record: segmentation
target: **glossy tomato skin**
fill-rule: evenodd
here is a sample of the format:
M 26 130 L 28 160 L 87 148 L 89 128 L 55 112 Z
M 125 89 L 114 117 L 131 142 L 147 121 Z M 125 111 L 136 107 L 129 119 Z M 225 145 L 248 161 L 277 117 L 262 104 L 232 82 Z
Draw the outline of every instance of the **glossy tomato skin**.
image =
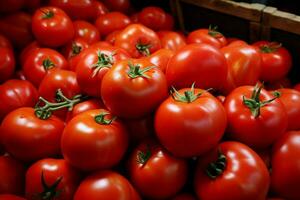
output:
M 191 86 L 195 82 L 198 88 L 209 88 L 220 89 L 226 81 L 227 71 L 227 65 L 226 60 L 224 56 L 219 49 L 218 49 L 206 44 L 191 44 L 187 45 L 176 52 L 174 56 L 169 61 L 166 71 L 166 76 L 169 86 L 173 86 L 177 88 L 186 88 Z
M 143 142 L 134 150 L 129 159 L 128 164 L 129 174 L 131 181 L 138 191 L 144 196 L 153 199 L 165 199 L 170 197 L 176 194 L 184 185 L 187 179 L 187 175 L 188 169 L 187 162 L 183 159 L 177 158 L 173 156 L 168 152 L 160 145 L 154 141 L 150 140 Z M 145 153 L 149 153 L 150 157 L 146 161 L 141 163 L 139 160 L 141 159 L 140 154 L 141 152 Z
M 109 34 L 105 37 L 105 41 L 111 44 L 112 45 L 114 45 L 115 41 L 116 38 L 119 33 L 121 33 L 122 30 L 116 30 L 118 31 L 114 31 Z
M 48 191 L 43 186 L 42 181 L 42 177 L 44 178 L 45 182 L 48 186 L 52 186 L 61 176 L 62 178 L 55 190 L 57 192 L 61 191 L 55 199 L 58 200 L 72 200 L 75 192 L 80 182 L 81 177 L 79 171 L 78 171 L 67 163 L 64 159 L 58 159 L 46 158 L 36 162 L 29 167 L 26 173 L 26 177 L 25 190 L 27 200 L 35 200 L 37 194 L 41 194 L 43 192 Z
M 4 82 L 12 77 L 13 74 L 15 69 L 15 60 L 14 55 L 12 49 L 4 47 L 0 47 L 0 75 L 1 73 L 0 79 L 0 83 Z
M 271 164 L 272 164 L 271 182 L 271 186 L 272 190 L 279 196 L 289 200 L 295 200 L 300 198 L 299 188 L 300 186 L 300 169 L 299 164 L 300 156 L 299 158 L 300 147 L 299 149 L 300 131 L 291 131 L 286 133 L 274 144 L 273 148 Z
M 9 40 L 4 36 L 0 34 L 0 48 L 4 47 L 7 48 L 12 49 L 12 46 Z
M 196 200 L 196 198 L 192 195 L 187 193 L 183 193 L 178 195 L 177 195 L 171 200 Z
M 23 198 L 15 195 L 7 194 L 0 194 L 0 200 L 27 200 Z
M 27 58 L 31 53 L 32 52 L 36 49 L 39 49 L 40 47 L 40 46 L 37 41 L 34 41 L 29 44 L 23 49 L 22 50 L 19 57 L 20 63 L 23 66 L 25 62 L 25 61 Z
M 7 81 L 4 84 L 0 85 L 0 100 L 1 98 L 0 107 L 0 121 L 10 112 L 18 108 L 29 106 L 27 107 L 32 107 L 37 103 L 38 99 L 38 94 L 37 90 L 29 81 L 12 79 Z
M 106 5 L 103 5 L 105 4 L 99 1 L 93 1 L 93 5 L 96 12 L 95 14 L 96 18 L 109 12 L 108 7 L 107 9 Z
M 11 112 L 6 116 L 2 122 L 1 126 L 2 132 L 0 137 L 5 148 L 7 152 L 14 156 L 16 158 L 23 161 L 32 161 L 47 157 L 54 156 L 60 154 L 60 141 L 61 137 L 64 127 L 64 122 L 60 120 L 60 119 L 53 115 L 49 119 L 43 120 L 36 117 L 35 112 L 33 108 L 26 107 L 22 107 Z
M 156 66 L 163 72 L 165 73 L 166 69 L 170 59 L 171 59 L 174 54 L 174 52 L 168 49 L 162 48 L 149 56 L 145 58 L 147 60 Z
M 200 43 L 208 44 L 215 47 L 220 49 L 221 48 L 225 46 L 226 46 L 227 42 L 226 38 L 220 33 L 218 32 L 213 32 L 208 29 L 199 29 L 190 33 L 187 37 L 187 42 L 188 44 L 195 43 Z
M 130 4 L 130 0 L 103 0 L 103 1 L 105 4 L 109 9 L 109 10 L 113 11 L 117 11 L 125 13 L 129 10 L 131 5 Z
M 182 102 L 178 101 L 171 96 L 162 103 L 157 110 L 155 116 L 155 130 L 158 138 L 163 146 L 173 154 L 173 155 L 181 157 L 188 157 L 199 156 L 213 148 L 221 139 L 224 133 L 226 126 L 226 113 L 220 101 L 218 100 L 209 93 L 201 89 L 195 89 L 195 94 L 202 94 L 194 101 L 189 103 L 187 102 Z M 186 88 L 178 91 L 181 95 L 190 90 Z
M 82 113 L 76 116 L 67 124 L 62 137 L 61 144 L 63 156 L 71 165 L 86 171 L 109 168 L 117 164 L 122 158 L 128 146 L 128 136 L 126 130 L 121 122 L 117 119 L 108 124 L 102 124 L 96 121 L 95 117 L 101 114 L 110 113 L 106 110 L 102 109 L 98 109 L 94 110 L 90 110 Z M 103 116 L 111 121 L 112 116 Z
M 219 146 L 203 157 L 199 159 L 196 172 L 194 183 L 195 190 L 199 199 L 204 200 L 220 200 L 218 199 L 227 200 L 265 200 L 266 198 L 270 182 L 270 179 L 268 171 L 264 163 L 254 151 L 242 143 L 228 141 L 230 142 L 224 142 L 218 145 Z M 226 166 L 222 173 L 214 179 L 210 178 L 206 173 L 207 166 L 218 158 L 218 151 L 225 155 L 226 159 Z
M 22 194 L 24 186 L 25 170 L 24 164 L 9 155 L 5 154 L 7 155 L 4 155 L 0 156 L 0 174 L 1 178 L 0 183 L 0 194 Z
M 263 149 L 268 147 L 276 141 L 286 130 L 288 121 L 287 114 L 282 103 L 279 99 L 276 99 L 271 102 L 260 108 L 260 115 L 255 118 L 251 111 L 243 102 L 243 97 L 250 98 L 252 94 L 255 87 L 253 86 L 241 86 L 232 91 L 226 98 L 224 105 L 227 114 L 228 120 L 228 127 L 227 131 L 229 137 L 235 140 L 242 142 L 247 145 L 253 148 L 258 149 Z M 262 89 L 259 97 L 260 101 L 266 101 L 274 98 L 274 96 L 266 90 Z
M 75 32 L 74 33 L 74 28 L 71 20 L 65 12 L 59 8 L 50 6 L 48 7 L 42 7 L 37 10 L 34 14 L 32 20 L 32 31 L 36 39 L 40 44 L 51 47 L 58 47 L 63 45 L 70 41 L 73 37 Z
M 154 111 L 159 104 L 166 98 L 168 94 L 167 85 L 166 79 L 162 71 L 155 66 L 151 69 L 147 70 L 143 73 L 145 76 L 136 75 L 138 76 L 134 77 L 130 76 L 130 64 L 133 67 L 139 67 L 139 70 L 144 70 L 154 65 L 146 60 L 140 59 L 131 59 L 118 62 L 107 72 L 103 78 L 101 89 L 102 99 L 105 105 L 114 115 L 119 116 L 125 118 L 139 118 L 147 115 Z
M 118 35 L 117 36 L 115 42 L 115 46 L 122 48 L 129 52 L 132 57 L 134 58 L 138 58 L 154 52 L 160 49 L 161 47 L 160 40 L 156 33 L 152 30 L 140 24 L 132 24 L 128 26 Z M 139 48 L 136 47 L 140 45 L 141 47 L 143 46 L 147 48 L 149 52 L 144 51 L 137 49 Z
M 174 51 L 174 52 L 178 50 L 186 45 L 186 39 L 180 34 L 176 32 L 172 31 L 158 31 L 157 34 L 160 39 L 162 48 L 168 49 Z
M 300 91 L 300 83 L 299 83 L 295 85 L 294 88 L 295 90 Z
M 81 20 L 77 20 L 73 22 L 74 27 L 75 31 L 75 38 L 80 38 L 85 40 L 88 44 L 92 44 L 97 42 L 100 40 L 100 36 L 101 36 L 97 28 L 92 24 L 86 21 Z

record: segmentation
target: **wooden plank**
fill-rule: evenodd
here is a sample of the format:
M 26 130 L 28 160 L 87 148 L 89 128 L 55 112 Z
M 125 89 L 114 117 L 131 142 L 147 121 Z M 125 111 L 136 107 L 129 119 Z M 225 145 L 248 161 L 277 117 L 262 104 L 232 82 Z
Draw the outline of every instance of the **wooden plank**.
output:
M 176 13 L 179 25 L 180 30 L 184 32 L 186 31 L 184 23 L 184 19 L 181 6 L 180 1 L 181 0 L 171 0 L 175 2 L 174 4 L 175 4 Z
M 267 7 L 263 10 L 261 24 L 262 24 L 261 31 L 261 39 L 266 40 L 270 40 L 271 34 L 271 22 L 272 14 L 277 11 L 277 8 L 273 7 Z
M 280 11 L 276 10 L 278 11 L 273 12 L 270 20 L 270 24 L 271 28 L 275 28 L 281 30 L 300 35 L 300 16 L 295 15 L 291 13 Z

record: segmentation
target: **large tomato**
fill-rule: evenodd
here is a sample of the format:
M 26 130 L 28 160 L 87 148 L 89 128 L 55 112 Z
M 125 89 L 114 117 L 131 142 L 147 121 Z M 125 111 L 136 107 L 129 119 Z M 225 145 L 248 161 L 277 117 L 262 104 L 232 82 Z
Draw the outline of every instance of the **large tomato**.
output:
M 101 89 L 102 98 L 105 105 L 114 115 L 126 118 L 137 118 L 142 117 L 153 112 L 156 108 L 168 95 L 167 87 L 167 83 L 163 72 L 151 63 L 143 59 L 133 59 L 129 60 L 125 60 L 117 63 L 107 72 L 103 78 Z
M 59 8 L 55 7 L 40 7 L 34 14 L 32 20 L 32 31 L 35 37 L 40 44 L 51 47 L 56 47 L 64 45 L 72 39 L 74 35 L 74 28 L 71 20 L 65 12 Z
M 14 55 L 12 49 L 4 47 L 0 47 L 0 75 L 1 73 L 0 79 L 0 83 L 4 82 L 10 78 L 11 78 L 14 72 L 15 68 L 15 60 Z
M 241 86 L 232 91 L 226 98 L 224 105 L 227 113 L 228 121 L 228 136 L 233 139 L 244 143 L 247 145 L 256 149 L 264 149 L 272 144 L 286 131 L 288 119 L 285 109 L 280 100 L 275 97 L 270 93 L 262 88 L 262 86 Z
M 15 195 L 7 194 L 0 194 L 0 200 L 27 200 L 23 198 Z
M 161 104 L 157 110 L 155 116 L 155 128 L 157 136 L 163 146 L 172 153 L 177 156 L 184 157 L 188 157 L 199 156 L 213 148 L 221 139 L 224 133 L 226 126 L 226 114 L 221 102 L 206 91 L 201 89 L 194 89 L 193 85 L 191 89 L 186 88 L 178 91 L 173 91 L 172 95 Z
M 116 30 L 118 31 L 114 31 L 109 34 L 105 37 L 105 41 L 111 44 L 112 45 L 114 45 L 116 37 L 117 37 L 117 35 L 123 31 L 121 30 Z
M 205 44 L 191 44 L 187 45 L 176 52 L 174 56 L 169 61 L 166 71 L 166 76 L 169 86 L 173 86 L 177 88 L 184 88 L 188 87 L 195 82 L 199 88 L 213 88 L 220 89 L 226 81 L 227 73 L 227 65 L 226 60 L 224 56 L 220 50 L 212 46 Z
M 108 9 L 105 4 L 99 1 L 96 1 L 94 0 L 93 3 L 94 8 L 96 12 L 95 14 L 96 14 L 95 16 L 96 18 L 109 12 Z
M 154 199 L 165 199 L 170 197 L 176 194 L 184 185 L 187 179 L 188 168 L 185 160 L 173 156 L 157 143 L 151 140 L 142 143 L 134 150 L 130 157 L 128 162 L 129 174 L 131 180 L 133 184 L 142 195 L 149 198 Z
M 40 46 L 37 41 L 33 41 L 24 48 L 22 50 L 20 54 L 19 53 L 19 58 L 21 66 L 23 66 L 25 62 L 25 61 L 30 54 L 35 50 L 40 48 Z
M 25 191 L 27 200 L 45 199 L 66 200 L 72 200 L 75 192 L 80 182 L 80 173 L 66 162 L 65 160 L 61 159 L 56 159 L 46 158 L 36 162 L 30 166 L 26 173 Z
M 162 48 L 168 49 L 173 51 L 177 51 L 178 50 L 186 45 L 186 40 L 182 34 L 172 31 L 160 31 L 156 33 L 160 39 Z
M 86 21 L 80 20 L 76 20 L 78 21 L 74 21 L 73 23 L 75 31 L 75 38 L 80 38 L 85 40 L 88 44 L 92 44 L 98 42 L 100 39 L 100 34 L 97 28 L 92 24 Z
M 132 57 L 137 58 L 144 56 L 147 56 L 161 48 L 160 40 L 156 33 L 152 30 L 140 24 L 133 24 L 128 26 L 119 34 L 118 34 L 115 40 L 115 46 L 121 47 L 122 48 L 126 50 L 130 53 Z
M 173 57 L 174 53 L 174 52 L 168 49 L 162 48 L 144 59 L 148 60 L 151 63 L 158 67 L 161 71 L 165 73 L 169 60 Z
M 223 142 L 217 146 L 214 150 L 199 159 L 194 182 L 195 190 L 199 199 L 204 200 L 259 200 L 265 200 L 267 195 L 270 179 L 268 171 L 264 163 L 254 151 L 242 143 L 236 142 Z

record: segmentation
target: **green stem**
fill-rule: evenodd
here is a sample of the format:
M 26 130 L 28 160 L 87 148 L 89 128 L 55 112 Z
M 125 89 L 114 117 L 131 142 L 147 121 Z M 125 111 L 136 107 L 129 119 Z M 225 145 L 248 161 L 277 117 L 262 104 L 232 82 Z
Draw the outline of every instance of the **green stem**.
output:
M 46 71 L 54 67 L 55 67 L 55 65 L 49 57 L 45 59 L 44 59 L 42 63 L 43 66 Z
M 94 69 L 93 73 L 93 77 L 97 75 L 99 71 L 103 68 L 110 68 L 114 63 L 114 58 L 113 60 L 114 53 L 110 54 L 112 55 L 107 55 L 103 53 L 100 51 L 98 51 L 98 60 L 97 62 L 93 64 L 92 68 Z
M 145 56 L 149 56 L 150 54 L 150 49 L 152 45 L 150 44 L 143 44 L 141 41 L 136 44 L 136 48 L 141 54 Z
M 260 47 L 261 52 L 266 53 L 271 53 L 276 52 L 280 47 L 281 49 L 282 45 L 283 44 L 275 42 L 271 42 L 271 43 L 263 45 Z
M 197 94 L 195 94 L 195 91 L 194 87 L 195 83 L 193 83 L 190 90 L 186 91 L 184 91 L 184 95 L 180 94 L 173 86 L 170 92 L 174 100 L 181 102 L 188 103 L 190 103 L 198 99 L 203 93 L 203 92 L 207 92 L 211 90 L 211 89 L 206 90 Z
M 74 42 L 72 44 L 72 56 L 71 54 L 72 57 L 77 55 L 82 51 L 82 47 L 78 45 Z
M 137 153 L 137 158 L 136 160 L 140 165 L 141 163 L 143 167 L 144 166 L 150 158 L 151 156 L 151 151 L 149 146 L 148 144 L 145 151 L 139 150 Z
M 128 63 L 129 68 L 129 72 L 127 73 L 129 77 L 135 79 L 133 78 L 141 77 L 148 78 L 150 77 L 145 74 L 145 73 L 150 70 L 156 67 L 157 66 L 152 66 L 146 67 L 142 69 L 141 69 L 140 65 L 137 64 L 135 65 L 131 63 Z
M 220 151 L 218 151 L 218 157 L 216 161 L 209 163 L 209 164 L 206 169 L 206 173 L 211 179 L 215 179 L 224 172 L 225 169 L 227 164 L 227 160 L 225 155 Z
M 44 15 L 43 14 L 42 19 L 49 19 L 53 17 L 54 16 L 54 12 L 50 10 L 45 10 L 47 11 L 42 10 L 41 11 Z
M 115 115 L 113 118 L 109 119 L 105 119 L 105 116 L 110 115 L 109 113 L 103 112 L 101 113 L 94 118 L 97 123 L 103 125 L 109 125 L 116 119 Z
M 216 38 L 222 37 L 223 36 L 222 33 L 221 33 L 217 30 L 218 28 L 218 26 L 215 26 L 209 25 L 208 34 L 213 37 Z

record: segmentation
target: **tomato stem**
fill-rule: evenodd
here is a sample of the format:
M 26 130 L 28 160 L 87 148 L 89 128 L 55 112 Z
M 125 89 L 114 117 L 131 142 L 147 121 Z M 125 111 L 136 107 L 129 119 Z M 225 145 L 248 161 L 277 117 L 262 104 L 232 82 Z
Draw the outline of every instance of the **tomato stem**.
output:
M 139 150 L 137 153 L 137 160 L 136 160 L 140 165 L 141 163 L 143 167 L 144 166 L 150 158 L 151 157 L 151 153 L 149 145 L 148 144 L 145 151 Z
M 93 77 L 97 75 L 99 71 L 103 68 L 109 68 L 114 64 L 114 60 L 113 57 L 114 53 L 113 53 L 110 55 L 105 54 L 100 51 L 98 51 L 98 61 L 94 64 L 93 64 L 92 68 L 94 69 L 93 73 Z
M 105 116 L 109 115 L 109 113 L 103 112 L 101 113 L 94 118 L 97 123 L 100 124 L 105 125 L 109 125 L 116 119 L 115 115 L 113 118 L 109 119 L 105 119 Z
M 74 42 L 72 44 L 72 56 L 71 54 L 72 57 L 77 55 L 82 51 L 82 47 L 78 45 Z
M 54 16 L 54 12 L 50 10 L 45 10 L 47 11 L 42 10 L 41 11 L 44 15 L 43 14 L 42 19 L 49 19 L 53 17 Z
M 271 43 L 260 46 L 260 48 L 261 52 L 266 53 L 271 53 L 276 52 L 281 46 L 282 48 L 282 44 L 277 42 L 271 42 Z
M 219 150 L 218 153 L 218 157 L 216 161 L 209 163 L 209 164 L 206 169 L 206 173 L 211 179 L 215 179 L 220 175 L 222 174 L 225 169 L 227 164 L 227 160 L 225 155 Z
M 149 56 L 150 54 L 150 50 L 148 49 L 150 49 L 152 45 L 150 44 L 144 44 L 140 42 L 139 41 L 136 45 L 136 49 L 143 55 L 145 56 Z
M 55 65 L 49 57 L 45 59 L 42 61 L 42 64 L 44 68 L 46 71 L 54 67 L 55 67 Z
M 157 66 L 151 66 L 141 69 L 140 65 L 137 64 L 135 65 L 129 62 L 128 64 L 129 68 L 129 72 L 127 73 L 129 77 L 134 79 L 135 78 L 139 77 L 150 78 L 150 77 L 145 74 L 148 71 L 156 67 Z
M 194 87 L 195 83 L 193 83 L 191 87 L 191 90 L 187 91 L 184 91 L 184 95 L 180 94 L 173 86 L 170 92 L 174 100 L 181 102 L 188 103 L 190 103 L 194 101 L 200 97 L 203 93 L 204 92 L 201 92 L 197 94 L 195 94 L 195 90 Z M 212 90 L 210 89 L 206 90 L 204 91 L 206 92 Z
M 217 30 L 218 28 L 218 26 L 209 25 L 208 34 L 213 37 L 215 38 L 219 38 L 223 36 L 222 33 L 221 33 Z

